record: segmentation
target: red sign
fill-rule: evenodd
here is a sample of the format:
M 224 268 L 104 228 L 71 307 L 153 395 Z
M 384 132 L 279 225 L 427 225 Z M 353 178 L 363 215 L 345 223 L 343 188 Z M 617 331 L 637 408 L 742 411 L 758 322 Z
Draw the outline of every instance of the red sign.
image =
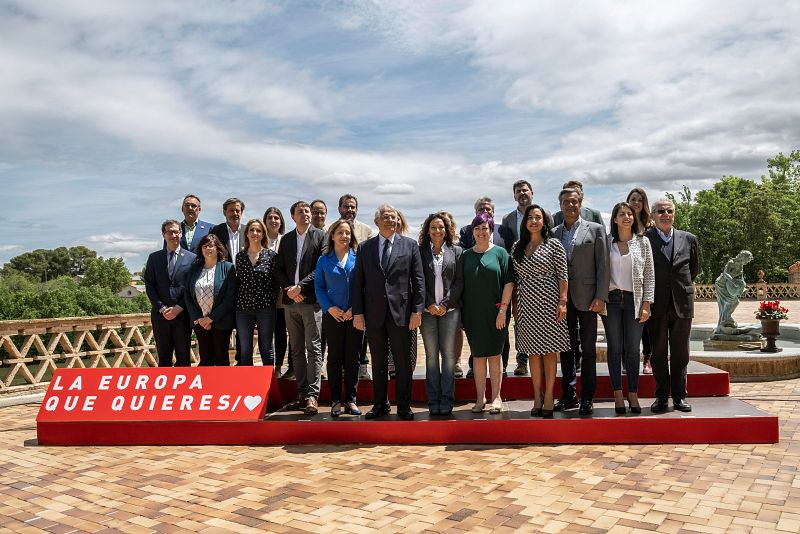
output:
M 273 366 L 253 367 L 230 367 L 130 368 L 100 369 L 59 369 L 55 371 L 37 417 L 37 422 L 124 421 L 162 421 L 261 420 L 265 416 L 267 395 L 274 370 Z

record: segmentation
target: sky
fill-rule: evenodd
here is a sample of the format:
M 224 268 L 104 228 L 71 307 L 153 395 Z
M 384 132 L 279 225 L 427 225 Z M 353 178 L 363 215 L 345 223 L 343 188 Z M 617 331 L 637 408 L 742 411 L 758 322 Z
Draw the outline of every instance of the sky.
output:
M 148 254 L 161 245 L 160 224 L 165 218 L 181 218 L 180 201 L 189 192 L 202 198 L 201 220 L 223 222 L 222 201 L 235 195 L 246 202 L 244 218 L 261 217 L 268 205 L 287 210 L 295 200 L 325 199 L 331 221 L 340 195 L 347 192 L 359 197 L 359 219 L 371 223 L 376 206 L 387 201 L 401 209 L 414 227 L 433 211 L 449 209 L 460 225 L 469 223 L 476 198 L 492 196 L 498 217 L 514 209 L 511 183 L 525 178 L 534 185 L 534 201 L 555 212 L 561 183 L 571 178 L 584 182 L 586 204 L 605 214 L 635 186 L 644 187 L 652 200 L 688 185 L 693 191 L 708 188 L 725 174 L 755 179 L 766 173 L 766 158 L 800 147 L 800 3 L 793 1 L 529 1 L 180 1 L 73 1 L 21 2 L 0 0 L 0 181 L 2 185 L 0 263 L 31 249 L 86 245 L 105 257 L 123 257 L 131 271 L 141 270 Z

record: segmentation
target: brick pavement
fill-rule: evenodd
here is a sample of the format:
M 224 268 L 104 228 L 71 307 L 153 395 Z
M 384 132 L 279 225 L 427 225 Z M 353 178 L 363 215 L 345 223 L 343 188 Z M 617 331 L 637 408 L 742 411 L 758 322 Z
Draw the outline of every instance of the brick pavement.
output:
M 773 445 L 719 446 L 407 446 L 179 447 L 37 447 L 34 441 L 37 404 L 0 408 L 2 455 L 0 462 L 0 532 L 354 532 L 647 532 L 799 532 L 800 524 L 800 379 L 782 382 L 732 385 L 732 393 L 767 411 L 780 414 L 781 443 Z

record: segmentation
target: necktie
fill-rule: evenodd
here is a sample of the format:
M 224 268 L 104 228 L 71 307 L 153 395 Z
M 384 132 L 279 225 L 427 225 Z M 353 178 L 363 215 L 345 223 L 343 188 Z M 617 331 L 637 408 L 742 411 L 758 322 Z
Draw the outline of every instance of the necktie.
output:
M 383 251 L 381 259 L 381 267 L 384 273 L 387 271 L 389 264 L 389 259 L 390 251 L 389 249 L 391 244 L 389 240 L 385 238 L 384 242 Z
M 168 272 L 170 280 L 172 280 L 174 272 L 176 260 L 176 256 L 177 256 L 175 251 L 171 251 L 173 252 L 170 252 L 168 268 Z

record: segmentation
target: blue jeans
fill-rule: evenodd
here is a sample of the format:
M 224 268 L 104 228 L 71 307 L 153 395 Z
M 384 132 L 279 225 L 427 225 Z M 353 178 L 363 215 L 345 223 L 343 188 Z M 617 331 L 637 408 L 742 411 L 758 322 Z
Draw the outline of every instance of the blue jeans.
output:
M 236 310 L 236 319 L 237 338 L 240 344 L 241 358 L 239 365 L 253 365 L 253 343 L 254 327 L 258 325 L 258 345 L 263 365 L 274 365 L 274 354 L 272 342 L 275 322 L 276 311 L 274 307 L 268 307 L 261 310 L 252 311 L 246 310 Z
M 607 315 L 602 317 L 606 334 L 608 353 L 607 362 L 613 390 L 622 390 L 621 367 L 621 362 L 624 353 L 626 364 L 629 392 L 638 392 L 640 345 L 644 324 L 639 322 L 636 316 L 632 292 L 615 290 L 608 293 Z
M 446 411 L 452 410 L 454 403 L 454 377 L 456 357 L 455 352 L 455 337 L 460 321 L 461 315 L 459 309 L 449 310 L 444 316 L 434 316 L 427 312 L 423 312 L 421 330 L 426 356 L 426 388 L 428 399 L 428 405 L 431 410 Z

